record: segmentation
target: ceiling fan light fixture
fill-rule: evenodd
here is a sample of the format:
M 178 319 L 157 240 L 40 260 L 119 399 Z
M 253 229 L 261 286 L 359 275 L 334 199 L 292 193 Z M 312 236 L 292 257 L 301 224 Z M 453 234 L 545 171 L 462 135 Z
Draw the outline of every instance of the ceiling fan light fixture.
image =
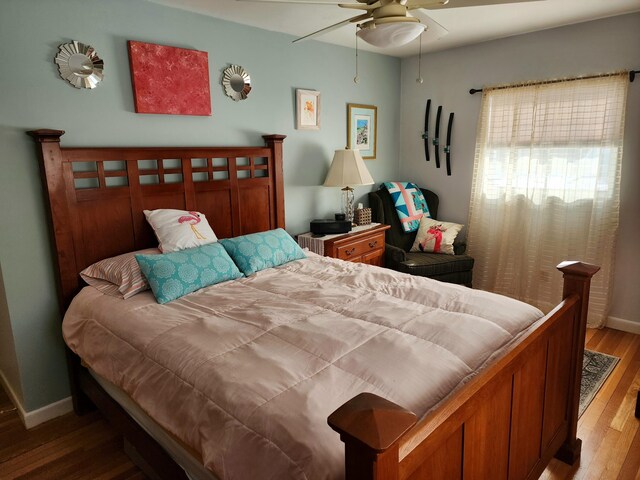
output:
M 381 48 L 398 47 L 407 44 L 419 36 L 425 29 L 423 24 L 415 22 L 398 22 L 396 23 L 386 23 L 362 28 L 357 32 L 357 36 L 367 43 Z

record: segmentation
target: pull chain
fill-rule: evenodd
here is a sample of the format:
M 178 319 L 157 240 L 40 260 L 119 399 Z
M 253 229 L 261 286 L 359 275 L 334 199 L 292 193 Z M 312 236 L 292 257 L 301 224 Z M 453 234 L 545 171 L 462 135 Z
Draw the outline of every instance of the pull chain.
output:
M 357 84 L 359 83 L 358 68 L 358 41 L 357 30 L 358 26 L 356 24 L 355 48 L 355 67 L 356 73 L 355 71 L 355 76 L 353 79 L 354 83 Z
M 422 38 L 424 31 L 420 34 L 419 41 L 419 47 L 418 68 L 418 77 L 416 80 L 417 83 L 422 84 L 424 81 L 421 74 L 421 65 L 422 45 Z

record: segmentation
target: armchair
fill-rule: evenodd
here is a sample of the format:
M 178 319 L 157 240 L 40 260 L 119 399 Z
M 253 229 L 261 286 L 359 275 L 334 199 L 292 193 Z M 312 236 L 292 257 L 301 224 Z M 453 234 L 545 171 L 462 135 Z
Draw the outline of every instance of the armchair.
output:
M 369 193 L 369 203 L 372 210 L 372 221 L 387 224 L 392 227 L 386 231 L 385 267 L 415 275 L 427 277 L 446 282 L 472 286 L 472 270 L 475 261 L 471 256 L 465 255 L 466 244 L 454 242 L 454 249 L 455 255 L 450 255 L 438 253 L 409 252 L 415 239 L 417 232 L 404 232 L 391 197 L 385 188 Z M 439 198 L 434 192 L 421 188 L 432 217 L 436 219 L 439 203 Z

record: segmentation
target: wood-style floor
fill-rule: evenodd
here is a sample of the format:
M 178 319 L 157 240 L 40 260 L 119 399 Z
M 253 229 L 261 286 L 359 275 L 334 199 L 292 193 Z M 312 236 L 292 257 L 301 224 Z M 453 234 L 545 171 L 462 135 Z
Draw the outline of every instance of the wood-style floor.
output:
M 47 422 L 27 431 L 24 427 L 15 409 L 4 391 L 0 387 L 0 480 L 14 479 L 27 480 L 142 480 L 146 478 L 124 453 L 122 438 L 104 419 L 99 413 L 95 412 L 79 417 L 72 413 Z
M 125 455 L 122 448 L 122 439 L 97 412 L 81 417 L 69 414 L 26 431 L 4 392 L 0 388 L 0 479 L 113 480 L 142 480 L 146 478 Z M 640 336 L 608 329 L 587 331 L 587 348 L 620 357 L 620 362 L 579 421 L 579 437 L 583 439 L 582 456 L 579 466 L 570 467 L 554 459 L 541 478 L 547 480 L 572 479 L 597 479 L 640 480 L 640 421 L 634 417 L 636 393 L 640 386 Z
M 635 418 L 634 414 L 637 392 L 640 387 L 640 336 L 609 329 L 588 330 L 586 348 L 619 357 L 620 361 L 592 402 L 579 420 L 578 427 L 578 437 L 582 439 L 582 453 L 580 462 L 572 467 L 554 459 L 540 478 L 546 480 L 572 479 L 599 480 L 640 480 L 640 420 Z

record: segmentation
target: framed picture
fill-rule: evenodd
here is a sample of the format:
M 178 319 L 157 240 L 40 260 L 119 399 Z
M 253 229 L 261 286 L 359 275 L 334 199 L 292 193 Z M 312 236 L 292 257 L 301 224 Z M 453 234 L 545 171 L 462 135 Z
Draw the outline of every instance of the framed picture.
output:
M 211 116 L 211 105 L 208 60 L 208 53 L 206 52 L 134 41 L 129 41 L 128 45 L 135 106 L 136 113 Z
M 320 130 L 320 92 L 311 90 L 296 89 L 296 116 L 297 120 L 296 125 L 296 129 L 305 130 Z
M 348 104 L 347 133 L 347 144 L 348 148 L 360 150 L 363 159 L 376 159 L 377 129 L 377 107 L 370 105 Z

